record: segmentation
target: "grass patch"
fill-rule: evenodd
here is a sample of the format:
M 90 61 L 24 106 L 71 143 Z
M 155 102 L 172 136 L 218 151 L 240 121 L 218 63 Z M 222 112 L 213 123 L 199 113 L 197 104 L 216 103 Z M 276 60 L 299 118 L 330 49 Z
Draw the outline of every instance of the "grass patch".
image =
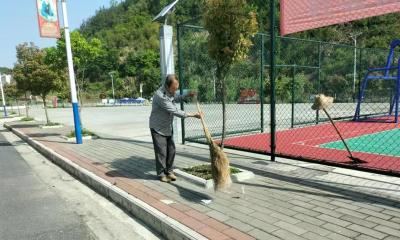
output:
M 46 124 L 43 126 L 57 126 L 62 125 L 60 123 L 52 122 Z
M 30 117 L 25 117 L 20 120 L 22 121 L 34 121 L 34 118 Z
M 97 136 L 96 134 L 84 128 L 83 130 L 82 128 L 82 136 Z M 69 138 L 73 138 L 77 137 L 75 135 L 75 131 L 71 131 L 67 136 Z
M 193 167 L 181 169 L 185 172 L 198 177 L 208 180 L 212 179 L 211 166 L 210 164 L 206 164 L 202 165 L 196 166 Z M 230 167 L 230 173 L 232 174 L 236 174 L 242 172 L 238 169 L 233 167 Z

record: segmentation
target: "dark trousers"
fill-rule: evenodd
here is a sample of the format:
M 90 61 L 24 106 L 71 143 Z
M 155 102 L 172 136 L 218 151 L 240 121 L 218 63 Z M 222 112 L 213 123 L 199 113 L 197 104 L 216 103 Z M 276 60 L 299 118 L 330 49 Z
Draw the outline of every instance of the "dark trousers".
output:
M 175 149 L 175 144 L 172 136 L 164 136 L 156 132 L 155 130 L 151 129 L 151 132 L 153 143 L 155 155 L 156 165 L 156 169 L 157 175 L 162 176 L 167 174 L 173 171 L 173 167 L 176 150 Z

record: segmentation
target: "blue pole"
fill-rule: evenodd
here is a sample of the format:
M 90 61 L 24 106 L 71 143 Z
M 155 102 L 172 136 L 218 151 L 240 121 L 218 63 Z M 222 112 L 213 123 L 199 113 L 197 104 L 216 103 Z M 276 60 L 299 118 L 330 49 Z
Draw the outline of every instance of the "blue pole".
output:
M 74 121 L 76 141 L 77 144 L 82 144 L 81 123 L 80 123 L 78 102 L 76 90 L 75 75 L 73 66 L 72 49 L 71 51 L 70 34 L 68 24 L 68 18 L 67 13 L 66 0 L 62 0 L 62 8 L 63 12 L 64 26 L 66 46 L 68 65 L 69 70 L 69 74 L 71 93 L 71 99 L 73 110 Z

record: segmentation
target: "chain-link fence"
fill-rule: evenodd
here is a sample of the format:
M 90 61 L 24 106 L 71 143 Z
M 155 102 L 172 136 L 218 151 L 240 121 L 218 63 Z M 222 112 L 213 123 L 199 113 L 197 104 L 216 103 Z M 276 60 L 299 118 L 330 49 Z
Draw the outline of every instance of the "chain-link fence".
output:
M 324 112 L 310 109 L 316 94 L 321 93 L 334 97 L 335 103 L 328 111 L 356 156 L 367 162 L 359 167 L 376 168 L 392 171 L 396 163 L 400 161 L 400 144 L 394 137 L 398 132 L 394 121 L 387 121 L 395 93 L 395 81 L 378 80 L 370 82 L 366 88 L 362 100 L 359 121 L 353 121 L 360 92 L 361 82 L 369 67 L 385 67 L 389 51 L 381 49 L 361 49 L 353 46 L 293 38 L 279 37 L 277 41 L 276 58 L 276 124 L 276 151 L 278 155 L 310 160 L 325 161 L 336 164 L 347 164 L 350 160 L 344 146 Z M 269 37 L 265 34 L 256 34 L 247 60 L 234 64 L 226 79 L 227 89 L 227 137 L 225 147 L 270 154 L 270 120 Z M 207 32 L 199 26 L 179 25 L 178 36 L 179 71 L 182 90 L 194 90 L 198 92 L 198 100 L 201 104 L 205 113 L 205 120 L 213 137 L 217 140 L 221 138 L 222 124 L 222 105 L 217 100 L 218 89 L 215 73 L 217 64 L 208 56 L 207 45 Z M 187 119 L 184 122 L 183 140 L 204 143 L 204 134 L 198 121 Z M 181 105 L 187 111 L 196 111 L 195 103 Z M 398 70 L 392 70 L 389 74 L 396 76 Z

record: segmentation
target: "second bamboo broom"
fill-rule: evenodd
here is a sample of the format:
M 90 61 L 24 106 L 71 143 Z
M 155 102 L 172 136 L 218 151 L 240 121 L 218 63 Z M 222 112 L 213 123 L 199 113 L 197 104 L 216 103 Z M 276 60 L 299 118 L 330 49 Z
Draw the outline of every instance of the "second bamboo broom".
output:
M 340 132 L 335 123 L 326 109 L 330 107 L 333 103 L 333 98 L 331 97 L 326 96 L 323 94 L 319 94 L 315 96 L 315 100 L 314 103 L 311 108 L 314 110 L 323 110 L 324 112 L 327 116 L 332 125 L 339 136 L 345 147 L 349 155 L 348 158 L 351 159 L 354 164 L 366 163 L 366 162 L 356 157 L 354 157 L 341 133 Z
M 201 115 L 201 121 L 207 142 L 209 146 L 211 162 L 211 170 L 214 183 L 214 190 L 223 190 L 230 186 L 232 181 L 231 182 L 230 171 L 229 160 L 227 156 L 219 146 L 214 142 L 206 124 L 203 115 Z M 199 104 L 197 101 L 197 106 L 198 112 L 202 112 Z

